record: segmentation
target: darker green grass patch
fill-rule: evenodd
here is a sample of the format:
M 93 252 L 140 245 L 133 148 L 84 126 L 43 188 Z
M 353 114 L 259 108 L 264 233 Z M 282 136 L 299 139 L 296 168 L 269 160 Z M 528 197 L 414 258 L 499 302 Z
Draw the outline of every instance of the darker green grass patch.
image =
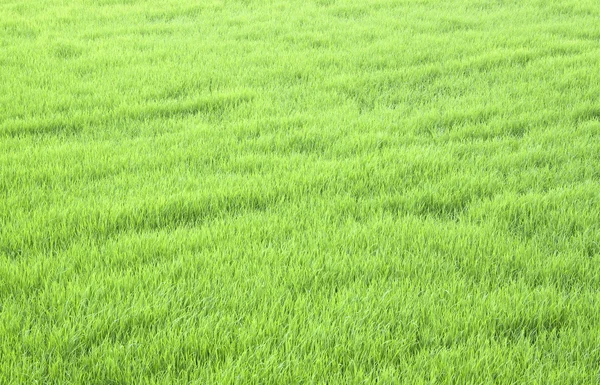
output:
M 524 340 L 534 345 L 540 337 L 558 339 L 564 328 L 567 327 L 569 316 L 568 312 L 563 309 L 548 309 L 536 315 L 528 314 L 514 314 L 506 318 L 499 318 L 494 328 L 494 334 L 496 339 L 510 341 L 512 344 Z
M 387 198 L 382 201 L 382 211 L 391 213 L 396 216 L 402 216 L 408 214 L 416 215 L 425 218 L 429 217 L 440 220 L 449 221 L 458 221 L 469 208 L 470 204 L 477 199 L 482 199 L 483 197 L 463 191 L 457 191 L 444 193 L 440 191 L 419 191 L 417 190 L 405 195 L 394 198 Z
M 126 116 L 128 119 L 139 120 L 168 119 L 172 118 L 199 115 L 209 119 L 221 119 L 244 103 L 250 102 L 253 98 L 250 94 L 235 95 L 225 95 L 227 94 L 201 98 L 194 100 L 163 100 L 159 102 L 153 102 L 139 106 L 135 109 L 127 108 L 124 111 L 115 113 L 115 118 L 119 119 Z
M 251 193 L 249 192 L 207 196 L 203 198 L 187 199 L 183 196 L 154 202 L 148 202 L 104 210 L 85 210 L 81 208 L 75 211 L 45 215 L 41 214 L 41 220 L 46 223 L 45 230 L 34 236 L 19 234 L 17 229 L 13 228 L 13 232 L 5 232 L 2 237 L 3 250 L 12 257 L 36 251 L 53 252 L 65 250 L 73 244 L 85 239 L 101 242 L 117 237 L 121 234 L 132 232 L 137 233 L 159 229 L 171 230 L 183 227 L 194 227 L 218 218 L 228 217 L 232 218 L 253 211 L 264 211 L 278 199 L 268 194 Z
M 193 21 L 209 8 L 208 6 L 200 5 L 193 5 L 195 6 L 174 7 L 157 11 L 150 10 L 146 15 L 147 20 L 152 23 L 162 23 L 185 22 Z
M 577 107 L 572 113 L 572 119 L 578 124 L 584 123 L 586 122 L 593 121 L 597 122 L 600 121 L 600 107 L 596 106 L 588 105 L 587 106 Z
M 57 136 L 74 135 L 82 132 L 89 123 L 81 119 L 71 118 L 65 116 L 55 118 L 19 120 L 10 120 L 0 124 L 0 136 L 11 137 L 16 138 L 28 136 L 38 136 L 53 135 Z
M 83 48 L 73 44 L 65 43 L 56 43 L 51 50 L 52 53 L 56 58 L 66 60 L 75 59 L 81 56 L 84 52 Z
M 334 7 L 330 9 L 331 14 L 337 18 L 348 20 L 359 20 L 369 15 L 369 8 L 364 6 L 354 5 L 352 6 L 338 7 Z
M 96 130 L 100 127 L 114 126 L 120 124 L 133 125 L 137 122 L 149 122 L 164 119 L 183 119 L 187 117 L 199 116 L 210 121 L 218 121 L 224 119 L 230 114 L 234 113 L 242 104 L 251 102 L 254 97 L 250 94 L 235 95 L 224 94 L 215 96 L 193 99 L 167 99 L 159 101 L 153 101 L 145 104 L 114 109 L 102 114 L 95 112 L 87 116 L 86 111 L 64 111 L 61 116 L 53 118 L 16 119 L 8 120 L 0 125 L 0 136 L 13 137 L 38 136 L 70 136 L 78 134 L 86 130 Z

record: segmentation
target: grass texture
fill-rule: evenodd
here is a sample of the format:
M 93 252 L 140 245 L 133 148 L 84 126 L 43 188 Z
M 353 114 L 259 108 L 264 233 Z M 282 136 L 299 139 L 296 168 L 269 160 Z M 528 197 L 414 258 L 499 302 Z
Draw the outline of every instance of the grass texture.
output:
M 0 384 L 592 384 L 600 382 L 600 3 L 596 0 L 333 0 L 273 1 L 0 0 Z

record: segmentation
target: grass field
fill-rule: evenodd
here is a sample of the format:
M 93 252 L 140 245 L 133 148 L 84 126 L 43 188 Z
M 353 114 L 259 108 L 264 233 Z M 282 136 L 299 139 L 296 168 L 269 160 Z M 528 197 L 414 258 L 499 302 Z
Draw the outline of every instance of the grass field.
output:
M 600 3 L 596 0 L 342 0 L 268 1 L 0 0 L 0 384 L 600 384 Z

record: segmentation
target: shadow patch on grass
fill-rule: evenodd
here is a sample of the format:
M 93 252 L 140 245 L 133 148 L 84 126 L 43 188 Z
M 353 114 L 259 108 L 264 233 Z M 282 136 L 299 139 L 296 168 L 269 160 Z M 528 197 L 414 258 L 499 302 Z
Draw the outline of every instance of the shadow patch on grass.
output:
M 101 243 L 125 233 L 131 232 L 138 233 L 147 231 L 168 230 L 183 227 L 192 227 L 221 218 L 234 218 L 249 212 L 263 212 L 268 208 L 270 203 L 278 200 L 273 195 L 256 192 L 235 192 L 201 197 L 183 196 L 118 207 L 113 209 L 99 208 L 88 210 L 81 208 L 73 212 L 59 212 L 46 216 L 37 228 L 37 232 L 33 235 L 30 230 L 24 232 L 15 227 L 0 236 L 0 251 L 14 257 L 33 251 L 52 252 L 66 249 L 83 238 L 96 243 Z
M 179 9 L 173 9 L 163 10 L 159 12 L 154 12 L 146 14 L 146 20 L 151 23 L 167 23 L 175 21 L 183 21 L 194 20 L 204 12 L 205 7 L 199 5 L 195 5 Z
M 478 28 L 478 24 L 477 23 L 470 21 L 461 20 L 454 18 L 444 18 L 439 21 L 437 28 L 440 32 L 449 33 L 464 31 L 470 31 Z
M 60 59 L 64 60 L 75 59 L 79 57 L 83 54 L 83 48 L 79 47 L 72 44 L 62 43 L 57 43 L 52 49 L 51 51 L 54 57 Z
M 6 120 L 0 124 L 0 137 L 17 137 L 41 135 L 72 135 L 81 133 L 87 127 L 93 126 L 97 129 L 115 124 L 127 124 L 135 122 L 162 119 L 185 118 L 191 116 L 201 116 L 210 121 L 219 121 L 244 103 L 250 102 L 253 98 L 251 94 L 225 94 L 183 101 L 172 99 L 151 102 L 135 106 L 124 106 L 104 115 L 85 116 L 85 112 L 79 111 L 72 112 L 66 111 L 63 116 L 47 118 L 39 118 L 24 120 Z M 74 113 L 82 117 L 73 117 Z
M 288 154 L 292 153 L 307 154 L 323 154 L 326 150 L 325 142 L 321 136 L 312 134 L 314 135 L 291 135 L 276 145 L 276 146 L 281 153 Z
M 84 127 L 84 123 L 76 120 L 70 120 L 65 117 L 58 117 L 56 118 L 25 120 L 13 120 L 7 121 L 0 125 L 0 137 L 17 137 L 43 135 L 71 135 L 80 133 Z
M 429 217 L 441 220 L 452 221 L 458 221 L 463 213 L 467 211 L 472 199 L 467 196 L 441 196 L 431 193 L 424 193 L 417 197 L 410 196 L 393 199 L 386 199 L 382 204 L 383 211 L 397 216 L 411 214 L 421 217 Z
M 599 257 L 600 255 L 600 240 L 596 241 L 589 240 L 585 245 L 584 248 L 584 255 L 590 259 Z
M 331 14 L 337 18 L 347 20 L 359 20 L 367 16 L 369 14 L 367 7 L 351 6 L 342 7 L 336 8 L 331 11 Z
M 588 106 L 583 107 L 579 108 L 573 111 L 571 115 L 572 120 L 579 124 L 586 122 L 593 121 L 600 121 L 600 106 Z
M 242 104 L 253 100 L 252 96 L 248 94 L 236 95 L 225 95 L 227 94 L 182 101 L 173 99 L 154 102 L 132 108 L 127 107 L 116 113 L 116 118 L 121 120 L 124 116 L 127 120 L 137 120 L 168 119 L 176 117 L 183 117 L 191 115 L 201 115 L 207 118 L 218 119 L 224 117 L 227 113 L 231 112 Z
M 516 342 L 524 339 L 529 341 L 534 344 L 542 334 L 558 334 L 564 329 L 567 322 L 567 316 L 564 311 L 560 311 L 554 312 L 548 311 L 543 314 L 536 317 L 536 313 L 521 316 L 499 319 L 494 329 L 494 336 L 496 339 L 507 340 L 512 342 Z
M 10 38 L 23 39 L 36 39 L 39 35 L 39 31 L 36 30 L 22 23 L 14 21 L 4 21 L 0 26 L 0 34 Z

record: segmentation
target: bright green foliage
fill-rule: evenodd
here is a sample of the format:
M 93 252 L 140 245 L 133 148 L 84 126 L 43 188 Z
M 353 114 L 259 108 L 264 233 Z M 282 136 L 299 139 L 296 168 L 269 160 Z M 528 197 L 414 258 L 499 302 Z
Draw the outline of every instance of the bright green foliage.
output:
M 590 384 L 600 382 L 600 5 L 597 0 L 336 0 L 268 1 L 0 0 L 0 384 Z

